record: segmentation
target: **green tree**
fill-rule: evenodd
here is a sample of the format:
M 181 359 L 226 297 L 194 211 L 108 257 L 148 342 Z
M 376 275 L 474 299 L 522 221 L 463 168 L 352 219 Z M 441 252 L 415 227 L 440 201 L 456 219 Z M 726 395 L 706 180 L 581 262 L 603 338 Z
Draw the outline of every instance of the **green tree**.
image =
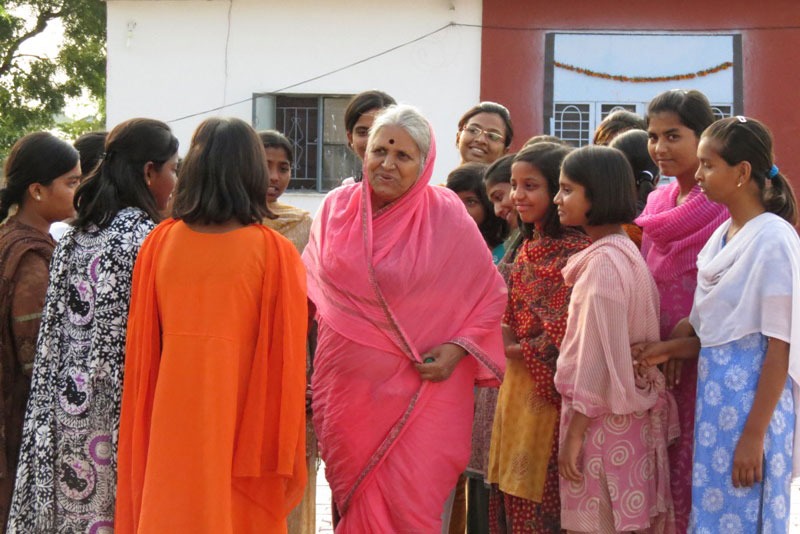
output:
M 106 59 L 106 3 L 101 0 L 0 0 L 0 162 L 16 139 L 31 131 L 54 128 L 57 114 L 62 112 L 68 99 L 87 95 L 98 103 L 100 114 L 95 120 L 83 121 L 63 129 L 72 135 L 103 126 L 104 114 Z M 63 39 L 56 55 L 52 58 L 36 56 L 20 52 L 25 42 L 44 32 L 48 25 L 58 20 L 63 26 Z

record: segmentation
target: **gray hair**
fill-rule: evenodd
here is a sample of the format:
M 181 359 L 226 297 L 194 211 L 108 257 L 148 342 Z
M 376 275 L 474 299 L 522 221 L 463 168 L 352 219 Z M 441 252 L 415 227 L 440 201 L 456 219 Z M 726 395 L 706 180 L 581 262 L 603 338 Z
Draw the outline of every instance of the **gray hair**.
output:
M 400 104 L 402 105 L 392 105 L 386 108 L 378 114 L 371 128 L 367 144 L 367 151 L 369 152 L 375 136 L 380 129 L 386 126 L 398 126 L 408 133 L 417 146 L 420 152 L 420 166 L 419 173 L 422 173 L 431 144 L 431 130 L 428 122 L 416 107 Z

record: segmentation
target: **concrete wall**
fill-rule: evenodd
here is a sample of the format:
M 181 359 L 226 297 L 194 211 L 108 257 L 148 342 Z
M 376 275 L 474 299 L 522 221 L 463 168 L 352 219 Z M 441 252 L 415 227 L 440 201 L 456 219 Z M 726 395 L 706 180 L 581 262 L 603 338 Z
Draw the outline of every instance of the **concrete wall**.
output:
M 181 142 L 181 153 L 185 153 L 192 132 L 207 115 L 237 116 L 250 122 L 253 114 L 251 98 L 254 93 L 268 93 L 361 60 L 367 61 L 331 75 L 290 88 L 287 93 L 353 94 L 371 88 L 384 90 L 400 101 L 418 106 L 432 123 L 440 149 L 434 181 L 443 181 L 459 160 L 454 142 L 459 115 L 478 101 L 480 86 L 481 33 L 480 27 L 451 27 L 414 43 L 372 59 L 366 59 L 453 22 L 479 25 L 482 17 L 481 0 L 409 0 L 401 4 L 384 0 L 294 0 L 290 2 L 275 0 L 178 0 L 166 1 L 108 0 L 108 127 L 138 115 L 169 121 Z M 312 194 L 308 201 L 298 202 L 314 210 L 320 199 Z M 214 110 L 191 118 L 174 120 L 203 110 Z

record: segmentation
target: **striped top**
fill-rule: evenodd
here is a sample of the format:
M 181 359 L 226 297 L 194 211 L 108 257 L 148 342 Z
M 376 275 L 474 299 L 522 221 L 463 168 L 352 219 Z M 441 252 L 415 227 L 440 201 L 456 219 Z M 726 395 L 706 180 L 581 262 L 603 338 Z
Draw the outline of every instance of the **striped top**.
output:
M 663 377 L 656 369 L 645 379 L 635 377 L 630 346 L 634 343 L 659 340 L 659 298 L 653 278 L 636 246 L 626 235 L 614 234 L 598 240 L 587 248 L 571 257 L 562 272 L 567 285 L 573 287 L 569 308 L 566 330 L 557 364 L 555 384 L 565 403 L 577 411 L 591 417 L 609 414 L 628 414 L 645 411 L 653 407 L 657 400 L 659 390 L 663 390 Z

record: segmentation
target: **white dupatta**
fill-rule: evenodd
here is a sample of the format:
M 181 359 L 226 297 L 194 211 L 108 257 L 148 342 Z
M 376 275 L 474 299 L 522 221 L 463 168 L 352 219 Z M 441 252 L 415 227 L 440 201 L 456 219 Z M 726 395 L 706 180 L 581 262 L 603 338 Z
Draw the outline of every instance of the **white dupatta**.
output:
M 753 333 L 758 333 L 790 343 L 789 374 L 793 381 L 795 417 L 793 465 L 793 478 L 800 475 L 800 240 L 794 228 L 786 221 L 773 213 L 764 213 L 747 222 L 725 246 L 722 241 L 730 227 L 730 219 L 721 225 L 712 235 L 698 256 L 698 282 L 690 319 L 703 347 L 717 346 L 731 342 Z

